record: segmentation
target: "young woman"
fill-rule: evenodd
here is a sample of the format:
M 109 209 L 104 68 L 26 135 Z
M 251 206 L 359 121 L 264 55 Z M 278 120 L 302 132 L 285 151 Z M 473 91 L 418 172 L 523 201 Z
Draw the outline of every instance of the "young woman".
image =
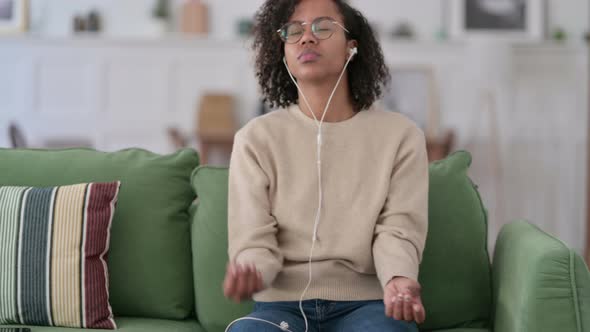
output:
M 417 331 L 416 323 L 424 322 L 425 312 L 421 299 L 418 272 L 428 227 L 428 163 L 424 134 L 416 125 L 402 115 L 381 109 L 375 103 L 389 78 L 381 49 L 366 19 L 343 0 L 267 0 L 258 13 L 254 44 L 257 77 L 267 103 L 278 110 L 252 120 L 237 133 L 230 163 L 228 208 L 229 262 L 223 286 L 225 295 L 236 301 L 254 298 L 255 310 L 248 316 L 229 325 L 228 331 L 340 331 L 386 332 Z

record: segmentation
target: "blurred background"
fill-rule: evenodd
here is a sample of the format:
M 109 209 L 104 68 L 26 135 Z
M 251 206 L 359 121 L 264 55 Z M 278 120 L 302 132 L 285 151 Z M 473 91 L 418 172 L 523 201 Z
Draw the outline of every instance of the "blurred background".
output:
M 586 249 L 590 232 L 587 209 L 588 175 L 589 72 L 588 51 L 590 11 L 589 0 L 351 0 L 367 17 L 377 33 L 393 78 L 380 103 L 395 112 L 402 112 L 416 121 L 426 132 L 431 161 L 442 158 L 452 151 L 466 148 L 474 156 L 470 174 L 480 190 L 489 213 L 490 249 L 502 224 L 515 219 L 527 219 L 555 235 L 582 254 L 590 255 Z M 60 148 L 83 145 L 108 152 L 135 146 L 164 154 L 185 146 L 199 150 L 207 164 L 228 165 L 234 132 L 254 117 L 271 111 L 261 103 L 252 66 L 252 53 L 249 47 L 253 17 L 262 0 L 0 0 L 0 147 Z

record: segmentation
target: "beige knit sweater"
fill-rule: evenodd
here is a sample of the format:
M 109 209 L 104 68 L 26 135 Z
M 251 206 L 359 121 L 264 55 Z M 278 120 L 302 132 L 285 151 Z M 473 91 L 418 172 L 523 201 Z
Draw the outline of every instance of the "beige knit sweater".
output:
M 323 124 L 322 162 L 323 202 L 312 262 L 313 280 L 303 299 L 350 300 L 383 299 L 383 288 L 393 276 L 402 276 L 417 280 L 419 264 L 422 258 L 428 223 L 428 164 L 424 134 L 415 124 L 402 115 L 373 107 L 343 121 Z M 256 301 L 295 301 L 299 299 L 308 281 L 308 264 L 318 199 L 318 183 L 316 146 L 317 128 L 315 121 L 303 113 L 297 105 L 253 119 L 236 134 L 230 162 L 228 208 L 229 259 L 241 264 L 254 263 L 262 273 L 266 289 L 253 295 Z

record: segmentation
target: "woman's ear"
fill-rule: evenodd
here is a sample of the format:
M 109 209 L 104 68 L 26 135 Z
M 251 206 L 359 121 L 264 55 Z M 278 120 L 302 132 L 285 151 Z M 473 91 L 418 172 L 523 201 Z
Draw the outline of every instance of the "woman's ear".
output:
M 351 49 L 357 47 L 358 49 L 358 42 L 355 40 L 349 40 L 348 43 L 348 49 Z

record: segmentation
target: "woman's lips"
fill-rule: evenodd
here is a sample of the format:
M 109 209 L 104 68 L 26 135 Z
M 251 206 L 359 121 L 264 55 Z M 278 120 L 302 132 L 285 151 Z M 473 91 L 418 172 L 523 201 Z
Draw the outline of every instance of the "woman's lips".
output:
M 298 58 L 300 62 L 304 62 L 303 63 L 317 60 L 317 57 L 318 59 L 320 55 L 318 53 L 311 51 L 304 51 Z

